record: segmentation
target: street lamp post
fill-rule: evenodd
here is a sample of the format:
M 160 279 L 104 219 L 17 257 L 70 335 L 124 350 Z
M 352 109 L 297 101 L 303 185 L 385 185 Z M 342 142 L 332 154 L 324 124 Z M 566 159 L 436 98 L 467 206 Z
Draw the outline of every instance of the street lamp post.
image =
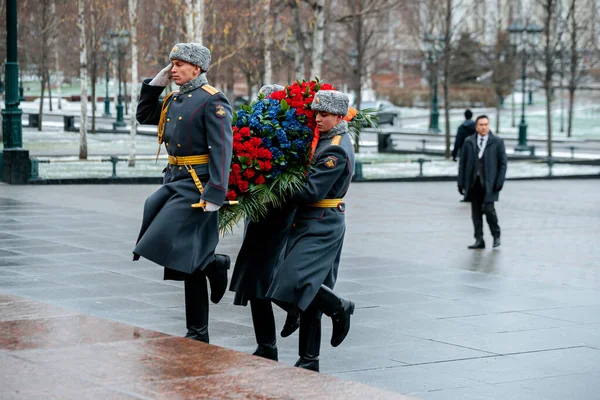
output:
M 118 64 L 118 81 L 119 83 L 118 88 L 117 107 L 116 105 L 117 115 L 116 120 L 113 124 L 113 128 L 120 127 L 125 127 L 126 125 L 124 121 L 123 110 L 123 99 L 121 91 L 122 73 L 122 58 L 124 54 L 123 47 L 127 45 L 129 36 L 128 30 L 121 30 L 119 31 L 113 31 L 109 34 L 112 40 L 113 48 L 116 49 L 116 52 Z
M 444 42 L 443 37 L 436 37 L 427 33 L 424 38 L 428 62 L 430 64 L 431 72 L 431 76 L 430 80 L 432 88 L 432 94 L 429 129 L 431 132 L 440 133 L 439 124 L 439 112 L 438 89 L 438 66 L 437 61 L 442 50 L 440 47 Z
M 22 111 L 19 107 L 20 103 L 18 89 L 19 79 L 17 49 L 17 37 L 18 33 L 17 24 L 17 0 L 7 0 L 6 5 L 6 53 L 5 76 L 5 108 L 1 111 L 2 118 L 3 140 L 4 149 L 2 155 L 2 177 L 4 182 L 11 184 L 26 184 L 29 176 L 29 151 L 23 149 L 22 132 Z
M 106 79 L 105 86 L 106 88 L 105 92 L 104 105 L 104 117 L 111 117 L 110 110 L 109 84 L 110 50 L 110 43 L 107 37 L 102 40 L 101 50 L 105 56 L 105 81 Z
M 510 25 L 507 29 L 510 35 L 510 40 L 516 55 L 516 53 L 521 52 L 522 62 L 522 110 L 521 121 L 519 125 L 519 131 L 518 144 L 515 149 L 515 151 L 531 151 L 532 147 L 527 145 L 527 124 L 525 118 L 526 88 L 527 51 L 527 47 L 536 45 L 543 28 L 535 24 L 531 24 L 526 26 L 519 23 L 515 23 Z

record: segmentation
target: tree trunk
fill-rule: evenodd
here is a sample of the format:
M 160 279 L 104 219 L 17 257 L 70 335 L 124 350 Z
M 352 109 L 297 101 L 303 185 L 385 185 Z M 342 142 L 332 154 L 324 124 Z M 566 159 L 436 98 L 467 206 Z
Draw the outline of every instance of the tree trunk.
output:
M 264 53 L 264 75 L 263 84 L 273 84 L 273 72 L 271 56 L 271 52 L 273 41 L 274 35 L 273 30 L 274 24 L 272 23 L 274 18 L 274 13 L 270 12 L 271 6 L 271 0 L 263 0 L 263 12 L 265 19 L 264 30 L 263 30 L 265 50 Z
M 252 87 L 252 74 L 249 70 L 247 73 L 246 71 L 247 89 L 248 101 L 251 102 L 253 98 Z
M 91 90 L 92 112 L 92 116 L 91 133 L 94 134 L 96 133 L 96 109 L 95 105 L 96 101 L 96 85 L 97 77 L 96 75 L 97 73 L 95 65 L 92 69 L 91 78 Z
M 203 37 L 204 15 L 204 0 L 194 0 L 193 8 L 194 42 L 201 44 L 203 43 Z
M 58 46 L 56 46 L 55 49 L 55 68 L 57 80 L 57 86 L 56 90 L 57 98 L 57 105 L 59 110 L 62 110 L 62 82 L 63 84 L 62 74 L 60 70 L 59 61 Z
M 494 133 L 496 134 L 500 134 L 500 114 L 501 108 L 500 99 L 497 100 L 496 113 L 496 128 Z
M 136 113 L 133 107 L 137 104 L 138 88 L 137 90 L 138 76 L 138 54 L 137 31 L 138 16 L 137 11 L 137 0 L 129 0 L 129 16 L 131 40 L 131 75 L 132 79 L 131 96 L 131 101 L 132 109 L 130 115 L 130 149 L 128 161 L 128 167 L 135 167 L 136 147 L 136 140 L 137 126 Z M 204 1 L 198 1 L 202 3 Z
M 444 82 L 443 86 L 444 94 L 445 128 L 445 159 L 451 159 L 451 140 L 449 110 L 450 112 L 449 91 L 450 67 L 451 37 L 451 28 L 453 13 L 453 7 L 452 0 L 447 0 L 446 8 L 446 12 L 444 48 Z
M 44 99 L 45 91 L 46 80 L 46 76 L 45 72 L 41 72 L 41 92 L 39 109 L 38 118 L 38 128 L 37 126 L 38 131 L 42 131 L 43 110 Z
M 355 85 L 355 104 L 357 109 L 361 109 L 362 97 L 362 86 L 364 54 L 365 50 L 363 44 L 362 30 L 363 26 L 362 11 L 362 0 L 358 0 L 356 4 L 357 6 L 355 18 L 354 22 L 355 26 L 355 42 L 357 47 L 356 52 L 356 63 L 354 73 L 355 77 L 354 81 Z M 358 139 L 354 144 L 354 149 L 355 153 L 360 153 L 360 145 Z
M 48 89 L 49 108 L 49 111 L 52 112 L 53 110 L 52 99 L 51 84 L 49 70 L 47 70 L 46 73 L 46 78 Z
M 294 27 L 296 47 L 295 60 L 295 71 L 296 79 L 300 81 L 305 80 L 305 62 L 306 48 L 304 42 L 304 35 L 302 30 L 303 22 L 301 18 L 299 5 L 296 0 L 290 0 L 290 5 L 292 6 L 294 21 Z
M 194 42 L 194 27 L 193 4 L 193 0 L 185 0 L 185 14 L 184 21 L 185 25 L 186 41 L 189 42 Z
M 547 146 L 548 158 L 552 157 L 552 95 L 551 90 L 552 92 L 551 82 L 547 82 L 546 87 L 546 102 L 547 136 Z
M 568 114 L 567 137 L 571 138 L 572 134 L 572 133 L 574 110 L 575 88 L 573 87 L 569 87 L 569 97 Z
M 87 159 L 87 131 L 86 133 L 87 125 L 87 66 L 86 43 L 85 20 L 85 0 L 78 0 L 78 25 L 80 37 L 80 70 L 81 92 L 81 103 L 80 144 L 79 159 Z
M 311 57 L 311 74 L 310 78 L 321 77 L 322 73 L 322 66 L 324 50 L 324 36 L 325 14 L 325 0 L 316 0 L 314 8 L 314 21 L 315 19 L 313 34 L 313 41 Z

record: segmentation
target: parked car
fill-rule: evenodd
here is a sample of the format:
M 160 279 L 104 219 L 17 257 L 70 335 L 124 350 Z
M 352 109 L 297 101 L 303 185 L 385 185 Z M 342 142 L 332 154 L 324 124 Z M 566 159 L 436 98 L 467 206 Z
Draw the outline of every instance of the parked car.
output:
M 375 101 L 367 101 L 361 102 L 361 109 L 376 109 L 376 115 L 378 116 L 380 125 L 386 124 L 395 125 L 400 119 L 400 114 L 399 109 L 395 106 L 389 101 L 385 100 L 379 100 Z

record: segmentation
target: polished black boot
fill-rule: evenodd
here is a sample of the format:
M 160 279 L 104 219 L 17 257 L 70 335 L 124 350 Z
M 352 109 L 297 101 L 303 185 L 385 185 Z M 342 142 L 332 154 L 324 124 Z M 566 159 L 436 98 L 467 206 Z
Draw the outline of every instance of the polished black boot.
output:
M 187 333 L 184 337 L 208 343 L 209 343 L 208 324 L 209 309 L 208 308 L 208 294 L 206 280 L 204 274 L 197 274 L 184 281 L 186 319 Z
M 230 267 L 230 260 L 229 256 L 220 254 L 215 254 L 215 260 L 207 266 L 203 271 L 209 281 L 211 289 L 211 293 L 210 297 L 212 302 L 216 304 L 221 300 L 227 288 L 227 271 Z
M 255 335 L 257 343 L 257 347 L 253 355 L 258 356 L 275 361 L 278 361 L 278 353 L 276 343 L 276 332 L 275 321 L 271 301 L 264 299 L 258 299 L 252 298 L 250 302 L 251 311 Z
M 256 349 L 253 354 L 255 356 L 261 357 L 269 360 L 278 361 L 278 352 L 277 347 L 275 343 L 271 344 L 265 344 L 259 343 Z
M 496 248 L 500 246 L 501 244 L 500 237 L 495 237 L 493 243 L 493 247 Z
M 477 239 L 473 245 L 468 246 L 468 249 L 485 249 L 485 243 L 483 239 Z
M 317 308 L 332 319 L 333 329 L 331 340 L 331 345 L 335 347 L 339 346 L 348 334 L 350 327 L 350 318 L 354 311 L 355 306 L 353 302 L 339 297 L 329 288 L 321 284 L 321 287 L 317 293 L 313 302 Z
M 295 364 L 295 366 L 301 368 L 317 372 L 319 372 L 319 360 L 321 336 L 321 313 L 314 309 L 310 309 L 300 315 L 299 349 L 299 358 Z
M 294 333 L 297 329 L 298 329 L 299 325 L 300 318 L 298 314 L 293 312 L 288 312 L 286 318 L 284 325 L 281 331 L 281 336 L 283 337 L 287 337 Z

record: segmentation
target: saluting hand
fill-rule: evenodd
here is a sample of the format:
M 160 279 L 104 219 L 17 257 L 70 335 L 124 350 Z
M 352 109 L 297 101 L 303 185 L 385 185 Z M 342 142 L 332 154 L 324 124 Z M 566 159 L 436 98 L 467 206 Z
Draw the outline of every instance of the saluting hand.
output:
M 205 207 L 205 211 L 208 212 L 212 212 L 217 211 L 222 207 L 213 203 L 206 201 Z
M 171 71 L 172 65 L 170 62 L 169 65 L 161 70 L 150 82 L 149 85 L 156 86 L 167 86 L 169 83 L 171 79 Z

